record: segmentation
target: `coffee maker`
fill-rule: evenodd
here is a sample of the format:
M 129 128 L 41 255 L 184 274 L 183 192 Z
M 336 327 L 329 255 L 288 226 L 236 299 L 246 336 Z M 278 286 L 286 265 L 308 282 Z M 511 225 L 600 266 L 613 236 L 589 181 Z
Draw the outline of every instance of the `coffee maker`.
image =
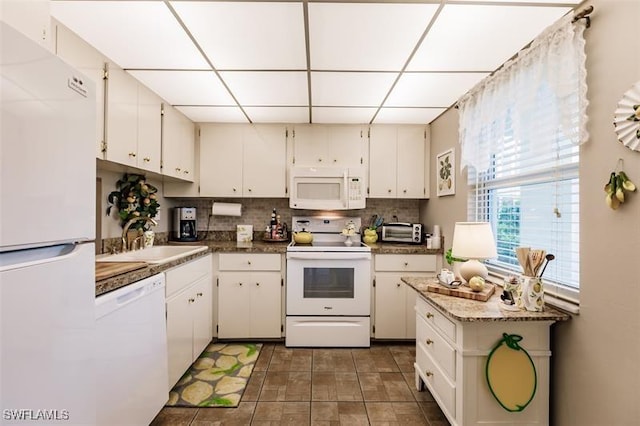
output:
M 172 240 L 184 242 L 192 242 L 197 240 L 196 219 L 196 207 L 178 207 L 174 209 L 174 218 L 173 225 Z

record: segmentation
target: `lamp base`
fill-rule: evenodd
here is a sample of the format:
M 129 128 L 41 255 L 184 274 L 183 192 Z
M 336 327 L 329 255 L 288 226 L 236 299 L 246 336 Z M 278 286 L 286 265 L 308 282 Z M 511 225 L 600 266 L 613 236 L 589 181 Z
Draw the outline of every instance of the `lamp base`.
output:
M 475 259 L 470 259 L 462 264 L 460 268 L 460 274 L 463 279 L 467 282 L 474 276 L 479 276 L 486 280 L 488 277 L 488 270 L 484 264 Z

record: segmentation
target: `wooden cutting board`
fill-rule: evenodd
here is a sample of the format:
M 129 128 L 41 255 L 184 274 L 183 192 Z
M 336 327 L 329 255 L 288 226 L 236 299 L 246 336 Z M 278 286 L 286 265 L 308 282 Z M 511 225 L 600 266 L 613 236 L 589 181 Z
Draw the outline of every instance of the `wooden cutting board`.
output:
M 487 282 L 484 288 L 481 292 L 473 292 L 468 286 L 464 285 L 457 288 L 448 288 L 437 283 L 427 284 L 427 291 L 450 296 L 458 297 L 486 302 L 493 294 L 495 290 L 495 285 Z
M 146 267 L 148 263 L 142 262 L 95 262 L 95 280 L 99 281 L 118 275 L 129 272 Z

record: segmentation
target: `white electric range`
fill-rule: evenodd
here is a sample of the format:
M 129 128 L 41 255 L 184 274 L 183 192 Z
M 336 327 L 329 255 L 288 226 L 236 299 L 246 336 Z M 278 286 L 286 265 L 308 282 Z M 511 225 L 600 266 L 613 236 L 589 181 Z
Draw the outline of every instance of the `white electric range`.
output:
M 287 249 L 286 331 L 285 346 L 322 347 L 370 347 L 371 271 L 371 249 L 360 241 L 361 219 L 356 217 L 302 216 L 293 216 L 292 232 L 308 231 L 313 234 L 313 242 L 309 244 L 301 244 L 291 243 Z M 342 231 L 351 226 L 356 232 L 350 236 L 343 235 Z

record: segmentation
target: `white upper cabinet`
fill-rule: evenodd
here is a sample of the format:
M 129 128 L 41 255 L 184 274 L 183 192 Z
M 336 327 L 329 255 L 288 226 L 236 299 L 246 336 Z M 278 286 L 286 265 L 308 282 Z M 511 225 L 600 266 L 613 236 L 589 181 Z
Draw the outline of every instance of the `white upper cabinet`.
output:
M 366 167 L 365 162 L 367 147 L 363 126 L 357 125 L 328 125 L 300 124 L 292 127 L 293 137 L 293 161 L 296 166 L 324 166 L 347 167 Z
M 49 0 L 0 0 L 0 15 L 5 22 L 28 37 L 50 50 L 53 50 L 53 38 L 51 34 L 50 4 Z
M 114 162 L 153 172 L 160 173 L 161 135 L 161 114 L 162 100 L 156 95 L 123 70 L 113 64 L 109 64 L 106 91 L 106 150 L 105 159 Z
M 206 197 L 255 197 L 278 198 L 286 197 L 286 131 L 284 125 L 203 124 L 201 128 L 200 141 L 200 195 Z
M 96 103 L 96 134 L 95 138 L 96 154 L 97 158 L 104 159 L 104 117 L 105 99 L 104 90 L 105 84 L 104 80 L 105 68 L 108 59 L 101 54 L 97 50 L 75 34 L 62 24 L 55 24 L 56 31 L 55 50 L 57 55 L 83 73 L 95 83 Z
M 195 160 L 195 124 L 173 107 L 167 104 L 163 105 L 162 126 L 162 174 L 171 177 L 179 179 L 184 181 L 193 182 L 195 178 L 195 172 L 194 168 Z
M 425 198 L 427 181 L 425 175 L 426 125 L 374 125 L 370 127 L 369 142 L 369 198 Z

